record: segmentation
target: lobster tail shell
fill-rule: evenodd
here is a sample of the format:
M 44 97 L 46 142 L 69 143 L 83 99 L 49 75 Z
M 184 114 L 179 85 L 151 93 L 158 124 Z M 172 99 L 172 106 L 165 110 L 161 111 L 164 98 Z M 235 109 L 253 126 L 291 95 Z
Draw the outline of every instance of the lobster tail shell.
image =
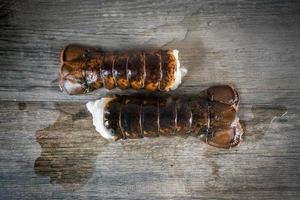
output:
M 144 89 L 151 91 L 161 90 L 162 91 L 168 91 L 175 86 L 175 82 L 181 82 L 181 77 L 177 73 L 181 74 L 178 58 L 178 51 L 174 50 L 160 50 L 142 51 L 120 52 L 104 52 L 94 48 L 83 47 L 78 45 L 68 45 L 61 53 L 60 87 L 69 94 L 81 94 L 98 89 L 103 87 L 110 90 L 116 87 L 123 89 L 131 88 L 137 90 L 145 88 Z
M 177 136 L 184 137 L 191 136 L 203 138 L 205 142 L 213 146 L 225 148 L 229 148 L 238 145 L 242 139 L 243 132 L 237 113 L 238 98 L 237 93 L 231 86 L 216 86 L 205 91 L 205 95 L 196 97 L 182 96 L 177 97 L 169 96 L 159 97 L 154 95 L 148 96 L 137 95 L 129 96 L 116 96 L 113 100 L 106 104 L 103 113 L 105 113 L 104 120 L 104 125 L 106 129 L 111 131 L 113 138 L 118 139 L 133 139 L 147 137 L 168 136 L 166 137 Z

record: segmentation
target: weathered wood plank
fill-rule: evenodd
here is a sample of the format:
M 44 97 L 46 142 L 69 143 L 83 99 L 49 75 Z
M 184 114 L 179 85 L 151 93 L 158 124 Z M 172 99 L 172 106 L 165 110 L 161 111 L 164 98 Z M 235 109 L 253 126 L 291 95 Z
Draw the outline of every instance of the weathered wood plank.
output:
M 59 52 L 66 44 L 73 43 L 101 46 L 106 49 L 124 49 L 158 47 L 171 48 L 178 48 L 180 52 L 182 63 L 190 70 L 178 92 L 188 91 L 193 92 L 200 91 L 213 84 L 220 83 L 230 83 L 236 85 L 242 94 L 242 102 L 248 104 L 281 104 L 282 100 L 287 104 L 297 105 L 299 97 L 300 72 L 299 68 L 300 20 L 300 3 L 292 1 L 231 1 L 227 2 L 213 1 L 169 1 L 92 1 L 3 1 L 1 9 L 2 14 L 0 20 L 0 50 L 1 66 L 0 100 L 27 100 L 52 101 L 59 100 L 74 101 L 99 98 L 99 94 L 77 97 L 70 97 L 60 92 L 57 83 L 59 67 Z
M 226 1 L 160 1 L 156 0 L 128 1 L 117 0 L 111 1 L 102 1 L 90 0 L 84 1 L 0 0 L 0 176 L 0 199 L 185 199 L 300 199 L 300 148 L 299 144 L 300 62 L 300 3 L 296 1 L 238 1 L 234 0 Z M 235 85 L 241 94 L 242 104 L 241 113 L 246 129 L 246 140 L 240 147 L 228 150 L 220 150 L 201 143 L 195 138 L 160 138 L 145 140 L 120 141 L 115 143 L 108 143 L 97 134 L 92 126 L 91 117 L 87 112 L 84 105 L 85 101 L 107 95 L 98 92 L 85 96 L 68 96 L 60 92 L 58 86 L 59 52 L 68 43 L 79 43 L 87 45 L 100 46 L 107 50 L 116 49 L 151 48 L 179 48 L 182 64 L 190 70 L 182 85 L 175 93 L 196 93 L 216 83 L 229 83 Z
M 33 102 L 29 103 L 15 102 L 2 102 L 0 106 L 0 117 L 1 121 L 0 136 L 0 154 L 1 164 L 0 169 L 1 199 L 64 198 L 79 198 L 128 199 L 190 199 L 194 198 L 249 199 L 296 199 L 299 195 L 300 160 L 299 129 L 300 120 L 298 116 L 299 108 L 288 109 L 275 107 L 242 107 L 241 117 L 246 122 L 247 138 L 239 147 L 228 150 L 218 149 L 207 145 L 194 138 L 163 138 L 120 141 L 111 143 L 104 140 L 96 133 L 92 124 L 90 115 L 82 103 Z

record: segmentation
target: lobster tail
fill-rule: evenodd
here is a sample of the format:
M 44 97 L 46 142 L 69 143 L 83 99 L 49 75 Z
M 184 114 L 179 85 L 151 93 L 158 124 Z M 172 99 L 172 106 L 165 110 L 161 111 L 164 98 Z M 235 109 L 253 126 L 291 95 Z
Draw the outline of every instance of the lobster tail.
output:
M 84 47 L 76 45 L 69 45 L 62 51 L 61 56 L 60 87 L 69 94 L 81 94 L 98 89 L 103 87 L 110 90 L 116 87 L 123 89 L 131 88 L 136 90 L 143 89 L 151 91 L 161 90 L 162 91 L 168 91 L 171 89 L 175 89 L 181 82 L 182 74 L 186 70 L 180 67 L 177 50 L 170 51 L 170 50 L 135 51 L 127 52 L 103 52 L 97 49 Z
M 154 95 L 148 96 L 117 96 L 103 106 L 103 120 L 96 123 L 104 124 L 105 130 L 110 130 L 103 135 L 111 134 L 111 139 L 133 139 L 147 137 L 168 136 L 166 137 L 177 136 L 185 137 L 190 136 L 204 138 L 204 141 L 213 146 L 225 148 L 229 148 L 238 145 L 242 139 L 243 131 L 241 127 L 237 113 L 237 106 L 238 104 L 237 93 L 231 86 L 220 86 L 209 88 L 206 92 L 206 97 L 183 97 L 185 96 L 174 97 L 170 96 L 160 97 Z M 217 92 L 223 88 L 222 92 Z

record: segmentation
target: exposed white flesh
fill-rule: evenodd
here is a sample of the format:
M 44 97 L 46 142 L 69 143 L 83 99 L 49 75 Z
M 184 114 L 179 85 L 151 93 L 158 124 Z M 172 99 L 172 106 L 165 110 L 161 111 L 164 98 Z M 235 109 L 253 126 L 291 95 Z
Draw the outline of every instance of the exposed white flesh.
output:
M 88 102 L 86 105 L 90 113 L 92 114 L 93 118 L 93 125 L 95 126 L 97 133 L 98 131 L 101 135 L 103 137 L 106 139 L 113 140 L 115 139 L 113 135 L 113 130 L 106 128 L 104 124 L 104 112 L 105 107 L 110 101 L 114 99 L 114 98 L 107 97 L 105 98 L 101 98 L 100 100 L 92 101 Z
M 172 87 L 171 86 L 171 90 L 175 90 L 181 83 L 182 82 L 182 78 L 187 74 L 187 69 L 182 66 L 180 66 L 180 62 L 178 56 L 179 51 L 177 50 L 173 50 L 173 55 L 175 56 L 176 60 L 176 68 L 175 77 L 175 81 Z

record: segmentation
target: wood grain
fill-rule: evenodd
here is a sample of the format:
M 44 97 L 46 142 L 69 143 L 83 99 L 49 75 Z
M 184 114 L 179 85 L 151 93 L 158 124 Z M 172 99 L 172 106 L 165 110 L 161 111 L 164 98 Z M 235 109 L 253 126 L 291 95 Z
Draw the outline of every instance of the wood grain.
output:
M 300 62 L 300 3 L 296 1 L 265 0 L 259 1 L 208 1 L 169 1 L 147 0 L 137 1 L 57 0 L 53 1 L 37 0 L 0 0 L 0 183 L 0 199 L 218 199 L 300 199 L 300 148 L 299 144 Z M 174 93 L 196 93 L 212 85 L 220 83 L 228 83 L 236 86 L 241 95 L 242 108 L 241 113 L 246 129 L 246 140 L 239 147 L 228 150 L 220 150 L 206 145 L 194 138 L 183 139 L 179 138 L 170 139 L 161 137 L 149 140 L 120 141 L 115 143 L 110 143 L 104 140 L 96 133 L 84 104 L 89 100 L 95 99 L 109 94 L 98 91 L 85 96 L 68 96 L 58 90 L 59 52 L 66 44 L 75 43 L 101 47 L 105 50 L 122 49 L 178 48 L 181 62 L 189 71 L 183 83 Z
M 241 119 L 245 121 L 247 132 L 246 140 L 239 147 L 228 150 L 221 150 L 207 145 L 195 138 L 184 139 L 177 137 L 171 139 L 162 137 L 153 139 L 145 139 L 122 141 L 110 143 L 103 139 L 94 129 L 90 116 L 83 103 L 13 102 L 2 102 L 0 109 L 1 119 L 1 180 L 1 199 L 36 198 L 52 198 L 57 199 L 73 197 L 74 198 L 99 197 L 115 199 L 175 199 L 210 198 L 235 199 L 264 198 L 269 199 L 296 198 L 299 194 L 300 159 L 299 152 L 300 148 L 298 134 L 300 121 L 298 117 L 299 109 L 288 110 L 284 108 L 256 107 L 242 107 Z
M 299 26 L 300 16 L 299 12 L 300 4 L 292 1 L 267 1 L 247 2 L 231 1 L 227 3 L 216 1 L 205 1 L 201 2 L 187 1 L 164 2 L 160 1 L 134 1 L 130 3 L 123 1 L 26 1 L 3 1 L 2 14 L 0 25 L 1 34 L 0 39 L 1 72 L 0 99 L 5 100 L 21 100 L 43 101 L 95 99 L 102 95 L 96 94 L 85 97 L 69 97 L 58 90 L 59 52 L 66 45 L 70 43 L 81 43 L 87 45 L 99 46 L 105 49 L 123 49 L 159 47 L 173 47 L 179 49 L 183 65 L 187 67 L 189 71 L 179 92 L 201 90 L 214 83 L 230 83 L 235 84 L 243 95 L 242 102 L 251 104 L 256 103 L 261 104 L 280 103 L 283 98 L 286 104 L 298 105 L 294 99 L 299 99 L 299 59 L 300 31 Z

